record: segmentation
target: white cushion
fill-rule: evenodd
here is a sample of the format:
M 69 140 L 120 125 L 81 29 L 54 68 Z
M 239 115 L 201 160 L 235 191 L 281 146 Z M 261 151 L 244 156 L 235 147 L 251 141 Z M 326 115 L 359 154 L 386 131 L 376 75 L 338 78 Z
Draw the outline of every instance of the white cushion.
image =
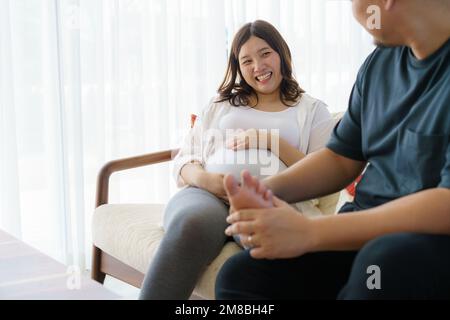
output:
M 160 243 L 164 233 L 161 223 L 165 205 L 159 204 L 107 204 L 96 209 L 93 218 L 92 228 L 93 238 L 93 243 L 100 249 L 119 260 L 145 274 L 151 261 Z M 208 267 L 200 279 L 194 291 L 195 294 L 206 299 L 214 299 L 215 280 L 218 272 L 223 264 L 228 258 L 242 249 L 235 242 L 229 242 L 224 247 L 219 255 Z

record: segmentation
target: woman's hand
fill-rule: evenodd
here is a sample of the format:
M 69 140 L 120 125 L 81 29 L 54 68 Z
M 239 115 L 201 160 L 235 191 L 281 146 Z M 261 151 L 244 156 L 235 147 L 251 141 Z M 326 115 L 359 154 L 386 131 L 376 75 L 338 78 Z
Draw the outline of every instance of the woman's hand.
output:
M 275 197 L 273 197 L 275 208 L 265 209 L 257 209 L 236 211 L 228 216 L 227 221 L 232 224 L 224 231 L 228 235 L 238 234 L 244 246 L 252 248 L 250 253 L 253 258 L 262 259 L 276 259 L 297 257 L 309 252 L 313 251 L 316 241 L 313 230 L 313 220 L 307 218 L 299 214 L 295 209 L 285 202 Z
M 198 186 L 199 187 L 213 194 L 219 198 L 226 201 L 228 204 L 228 198 L 225 190 L 223 180 L 225 175 L 203 171 L 199 177 Z
M 235 151 L 239 150 L 252 149 L 259 149 L 262 147 L 265 149 L 270 150 L 270 146 L 271 144 L 269 132 L 266 130 L 248 129 L 237 134 L 226 142 L 226 147 Z M 259 143 L 265 140 L 266 143 L 264 147 Z
M 181 170 L 180 174 L 183 179 L 185 184 L 205 190 L 215 195 L 219 198 L 223 200 L 228 204 L 228 198 L 225 191 L 223 183 L 224 175 L 220 174 L 206 172 L 203 167 L 199 162 L 193 162 L 185 165 Z

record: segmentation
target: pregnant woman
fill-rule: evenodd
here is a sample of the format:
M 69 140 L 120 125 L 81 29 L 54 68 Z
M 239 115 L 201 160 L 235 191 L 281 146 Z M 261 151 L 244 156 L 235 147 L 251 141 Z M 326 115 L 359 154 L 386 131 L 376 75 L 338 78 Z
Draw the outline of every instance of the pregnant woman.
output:
M 244 168 L 254 176 L 261 177 L 275 174 L 294 164 L 308 154 L 324 147 L 335 124 L 324 103 L 304 93 L 293 76 L 290 50 L 280 33 L 268 22 L 259 20 L 243 26 L 234 37 L 225 78 L 218 91 L 220 95 L 211 101 L 189 134 L 175 161 L 175 176 L 178 186 L 183 188 L 168 203 L 164 217 L 165 235 L 144 279 L 139 299 L 188 299 L 202 273 L 220 252 L 228 238 L 224 234 L 229 207 L 223 183 L 223 175 L 232 173 L 237 177 Z

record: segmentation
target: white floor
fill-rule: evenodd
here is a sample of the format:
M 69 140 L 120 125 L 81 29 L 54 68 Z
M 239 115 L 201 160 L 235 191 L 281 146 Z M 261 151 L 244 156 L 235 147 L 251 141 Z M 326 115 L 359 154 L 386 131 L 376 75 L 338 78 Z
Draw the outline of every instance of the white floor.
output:
M 104 286 L 108 289 L 112 291 L 121 297 L 125 300 L 137 300 L 139 295 L 139 289 L 125 283 L 119 280 L 109 276 L 106 276 L 104 284 Z
M 106 276 L 104 284 L 104 286 L 108 289 L 112 291 L 121 297 L 125 300 L 137 300 L 139 296 L 139 289 L 125 283 L 119 280 L 109 276 Z M 190 298 L 190 300 L 205 300 L 200 297 L 193 295 Z

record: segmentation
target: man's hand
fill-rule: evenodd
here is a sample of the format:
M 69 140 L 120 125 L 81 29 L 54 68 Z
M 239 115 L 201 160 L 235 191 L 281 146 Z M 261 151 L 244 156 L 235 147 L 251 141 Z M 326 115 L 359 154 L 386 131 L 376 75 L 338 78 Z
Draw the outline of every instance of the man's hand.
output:
M 240 236 L 241 241 L 244 246 L 252 248 L 250 253 L 253 258 L 261 259 L 264 258 L 268 259 L 291 258 L 300 256 L 312 250 L 315 243 L 314 234 L 312 230 L 312 220 L 301 215 L 287 203 L 275 197 L 274 202 L 275 208 L 265 209 L 242 210 L 231 213 L 226 220 L 232 225 L 226 229 L 225 233 L 230 236 L 236 234 Z

